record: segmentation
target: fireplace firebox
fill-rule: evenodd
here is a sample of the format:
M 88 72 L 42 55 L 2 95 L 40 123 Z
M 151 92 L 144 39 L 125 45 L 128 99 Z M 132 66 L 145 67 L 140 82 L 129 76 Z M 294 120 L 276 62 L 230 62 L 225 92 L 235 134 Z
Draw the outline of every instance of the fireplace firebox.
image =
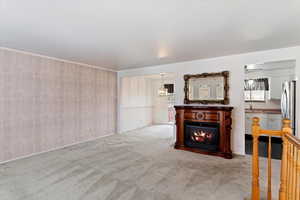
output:
M 215 123 L 195 122 L 189 121 L 185 121 L 185 138 L 184 143 L 185 141 L 185 146 L 193 148 L 195 148 L 212 151 L 218 151 L 219 141 L 219 124 Z
M 176 139 L 175 148 L 183 150 L 190 151 L 203 154 L 212 155 L 223 157 L 228 159 L 232 158 L 231 143 L 231 123 L 232 125 L 231 112 L 234 107 L 226 106 L 215 106 L 181 105 L 175 106 L 176 112 Z

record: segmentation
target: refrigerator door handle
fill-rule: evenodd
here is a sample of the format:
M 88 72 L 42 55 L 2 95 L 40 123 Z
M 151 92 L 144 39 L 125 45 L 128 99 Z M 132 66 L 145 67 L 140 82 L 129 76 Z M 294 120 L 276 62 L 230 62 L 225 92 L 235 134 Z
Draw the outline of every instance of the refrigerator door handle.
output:
M 289 109 L 289 93 L 288 91 L 289 87 L 288 82 L 284 82 L 283 87 L 283 89 L 281 99 L 281 104 L 282 118 L 290 118 Z
M 282 91 L 281 100 L 281 108 L 282 118 L 285 118 L 286 114 L 286 100 L 284 99 L 286 99 L 285 95 L 286 95 L 284 90 Z

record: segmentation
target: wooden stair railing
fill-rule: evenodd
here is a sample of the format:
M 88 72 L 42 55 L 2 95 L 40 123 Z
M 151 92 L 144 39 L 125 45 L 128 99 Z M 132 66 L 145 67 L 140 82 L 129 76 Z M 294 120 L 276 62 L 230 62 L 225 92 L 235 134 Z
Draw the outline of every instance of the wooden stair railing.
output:
M 290 126 L 290 120 L 286 119 L 282 120 L 282 130 L 265 130 L 261 129 L 259 122 L 259 118 L 254 117 L 252 127 L 253 145 L 252 168 L 252 200 L 260 200 L 259 172 L 259 138 L 261 135 L 265 135 L 269 137 L 268 150 L 268 170 L 267 193 L 267 200 L 272 200 L 272 192 L 271 188 L 272 180 L 272 169 L 271 154 L 272 150 L 271 143 L 271 136 L 277 136 L 282 137 L 283 143 L 283 148 L 281 166 L 280 188 L 279 195 L 279 200 L 300 200 L 300 140 L 292 135 L 292 130 Z

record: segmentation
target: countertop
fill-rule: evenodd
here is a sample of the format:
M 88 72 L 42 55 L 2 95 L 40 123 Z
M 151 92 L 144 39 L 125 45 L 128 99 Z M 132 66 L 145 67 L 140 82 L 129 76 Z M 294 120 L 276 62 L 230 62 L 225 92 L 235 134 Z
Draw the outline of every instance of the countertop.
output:
M 245 113 L 258 113 L 273 114 L 281 114 L 281 110 L 279 109 L 258 109 L 254 108 L 252 109 L 245 109 Z

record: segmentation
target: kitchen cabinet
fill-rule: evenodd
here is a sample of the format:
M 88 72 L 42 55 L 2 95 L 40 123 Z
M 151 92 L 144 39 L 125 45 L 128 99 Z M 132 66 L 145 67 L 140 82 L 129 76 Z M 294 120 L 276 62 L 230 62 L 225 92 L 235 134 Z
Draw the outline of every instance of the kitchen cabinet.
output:
M 259 113 L 246 113 L 245 116 L 245 133 L 248 134 L 252 134 L 252 119 L 253 117 L 257 117 L 260 118 L 260 124 L 262 129 L 273 130 L 280 130 L 282 121 L 281 123 L 282 117 L 281 119 L 281 114 L 277 114 Z
M 246 125 L 245 123 L 246 134 L 252 134 L 252 119 L 253 117 L 257 117 L 260 118 L 260 124 L 262 128 L 263 129 L 267 129 L 267 115 L 262 113 L 246 113 L 246 117 L 245 119 Z
M 281 120 L 282 118 L 280 114 L 267 114 L 267 125 L 268 129 L 273 130 L 280 130 L 281 128 L 281 124 L 282 124 Z

